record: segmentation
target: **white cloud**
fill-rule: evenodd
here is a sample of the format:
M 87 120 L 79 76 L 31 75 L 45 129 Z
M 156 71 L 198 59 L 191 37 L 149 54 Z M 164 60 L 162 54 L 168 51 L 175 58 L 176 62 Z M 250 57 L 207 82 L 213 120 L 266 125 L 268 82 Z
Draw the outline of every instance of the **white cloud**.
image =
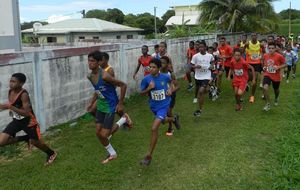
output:
M 60 13 L 64 13 L 74 11 L 79 11 L 83 9 L 87 10 L 94 9 L 105 9 L 110 7 L 112 5 L 109 3 L 97 0 L 90 0 L 86 1 L 80 0 L 79 1 L 75 1 L 68 3 L 57 5 L 39 5 L 21 6 L 20 8 L 22 12 L 29 12 L 46 13 L 55 14 Z

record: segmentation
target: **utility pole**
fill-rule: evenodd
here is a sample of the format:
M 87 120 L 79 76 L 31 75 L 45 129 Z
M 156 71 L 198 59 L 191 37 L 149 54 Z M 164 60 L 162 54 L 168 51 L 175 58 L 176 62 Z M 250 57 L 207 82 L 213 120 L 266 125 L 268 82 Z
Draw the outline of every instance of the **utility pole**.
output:
M 156 11 L 157 7 L 155 5 L 154 7 L 154 18 L 155 16 L 154 21 L 154 28 L 155 40 L 157 37 L 157 28 L 156 15 Z
M 291 34 L 291 0 L 290 2 L 289 15 L 289 37 Z
M 86 14 L 85 10 L 80 11 L 81 15 L 82 13 L 82 18 L 86 18 Z

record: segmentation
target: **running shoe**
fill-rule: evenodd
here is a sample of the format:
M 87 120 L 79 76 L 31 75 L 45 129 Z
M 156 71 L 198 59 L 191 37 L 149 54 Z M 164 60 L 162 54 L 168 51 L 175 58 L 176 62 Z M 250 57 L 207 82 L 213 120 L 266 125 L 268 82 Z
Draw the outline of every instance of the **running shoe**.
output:
M 198 101 L 197 97 L 196 99 L 195 97 L 193 100 L 193 103 L 197 103 Z
M 279 98 L 275 99 L 274 105 L 277 106 L 279 105 L 279 100 L 277 99 Z
M 292 78 L 295 79 L 296 78 L 295 74 L 292 74 Z
M 46 163 L 45 161 L 45 166 L 47 166 L 53 163 L 57 156 L 57 154 L 55 151 L 51 156 L 47 156 Z
M 242 109 L 242 105 L 240 104 L 236 104 L 235 110 L 237 111 L 241 111 Z
M 173 134 L 174 130 L 172 129 L 170 131 L 169 129 L 166 133 L 166 136 L 173 136 Z
M 269 109 L 271 108 L 269 103 L 267 103 L 263 108 L 263 110 L 267 112 L 267 111 L 271 110 Z
M 289 83 L 289 80 L 286 80 L 286 83 Z
M 108 155 L 105 159 L 101 161 L 102 164 L 106 164 L 111 161 L 116 159 L 117 157 L 117 155 Z
M 255 101 L 255 97 L 254 96 L 250 96 L 249 101 L 250 103 L 254 103 Z
M 196 110 L 194 113 L 195 118 L 196 117 L 200 117 L 201 115 L 201 111 L 200 110 Z
M 128 126 L 129 129 L 133 128 L 133 123 L 131 119 L 127 113 L 125 113 L 124 116 L 126 118 L 126 122 Z
M 152 158 L 151 156 L 146 156 L 142 161 L 141 159 L 140 164 L 145 166 L 149 166 L 151 162 Z
M 263 84 L 261 82 L 260 84 L 260 88 L 263 88 Z

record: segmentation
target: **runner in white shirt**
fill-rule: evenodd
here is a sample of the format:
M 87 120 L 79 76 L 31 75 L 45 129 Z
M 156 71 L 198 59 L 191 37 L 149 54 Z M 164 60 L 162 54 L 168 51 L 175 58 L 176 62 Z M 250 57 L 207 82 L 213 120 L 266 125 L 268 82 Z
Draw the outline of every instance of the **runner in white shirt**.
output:
M 207 87 L 209 83 L 211 80 L 211 70 L 213 66 L 214 62 L 214 58 L 213 55 L 206 52 L 206 45 L 205 41 L 201 41 L 200 43 L 199 41 L 199 50 L 200 52 L 194 55 L 191 61 L 192 67 L 194 68 L 195 72 L 195 77 L 196 85 L 198 85 L 199 86 L 198 95 L 199 109 L 194 112 L 194 116 L 198 116 L 197 117 L 201 116 L 203 106 L 204 102 L 204 97 L 207 91 Z

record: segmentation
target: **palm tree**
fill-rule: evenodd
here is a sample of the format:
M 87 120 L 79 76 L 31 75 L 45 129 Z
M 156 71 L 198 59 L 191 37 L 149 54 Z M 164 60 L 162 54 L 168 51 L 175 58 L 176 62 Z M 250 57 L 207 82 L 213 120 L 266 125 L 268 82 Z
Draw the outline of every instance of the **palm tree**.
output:
M 224 31 L 225 30 L 232 32 L 240 31 L 244 31 L 248 32 L 252 31 L 259 32 L 269 32 L 274 31 L 277 27 L 278 19 L 272 5 L 272 2 L 277 0 L 204 0 L 199 4 L 199 8 L 201 11 L 200 19 L 200 23 L 203 27 L 212 26 L 216 26 L 218 30 Z

